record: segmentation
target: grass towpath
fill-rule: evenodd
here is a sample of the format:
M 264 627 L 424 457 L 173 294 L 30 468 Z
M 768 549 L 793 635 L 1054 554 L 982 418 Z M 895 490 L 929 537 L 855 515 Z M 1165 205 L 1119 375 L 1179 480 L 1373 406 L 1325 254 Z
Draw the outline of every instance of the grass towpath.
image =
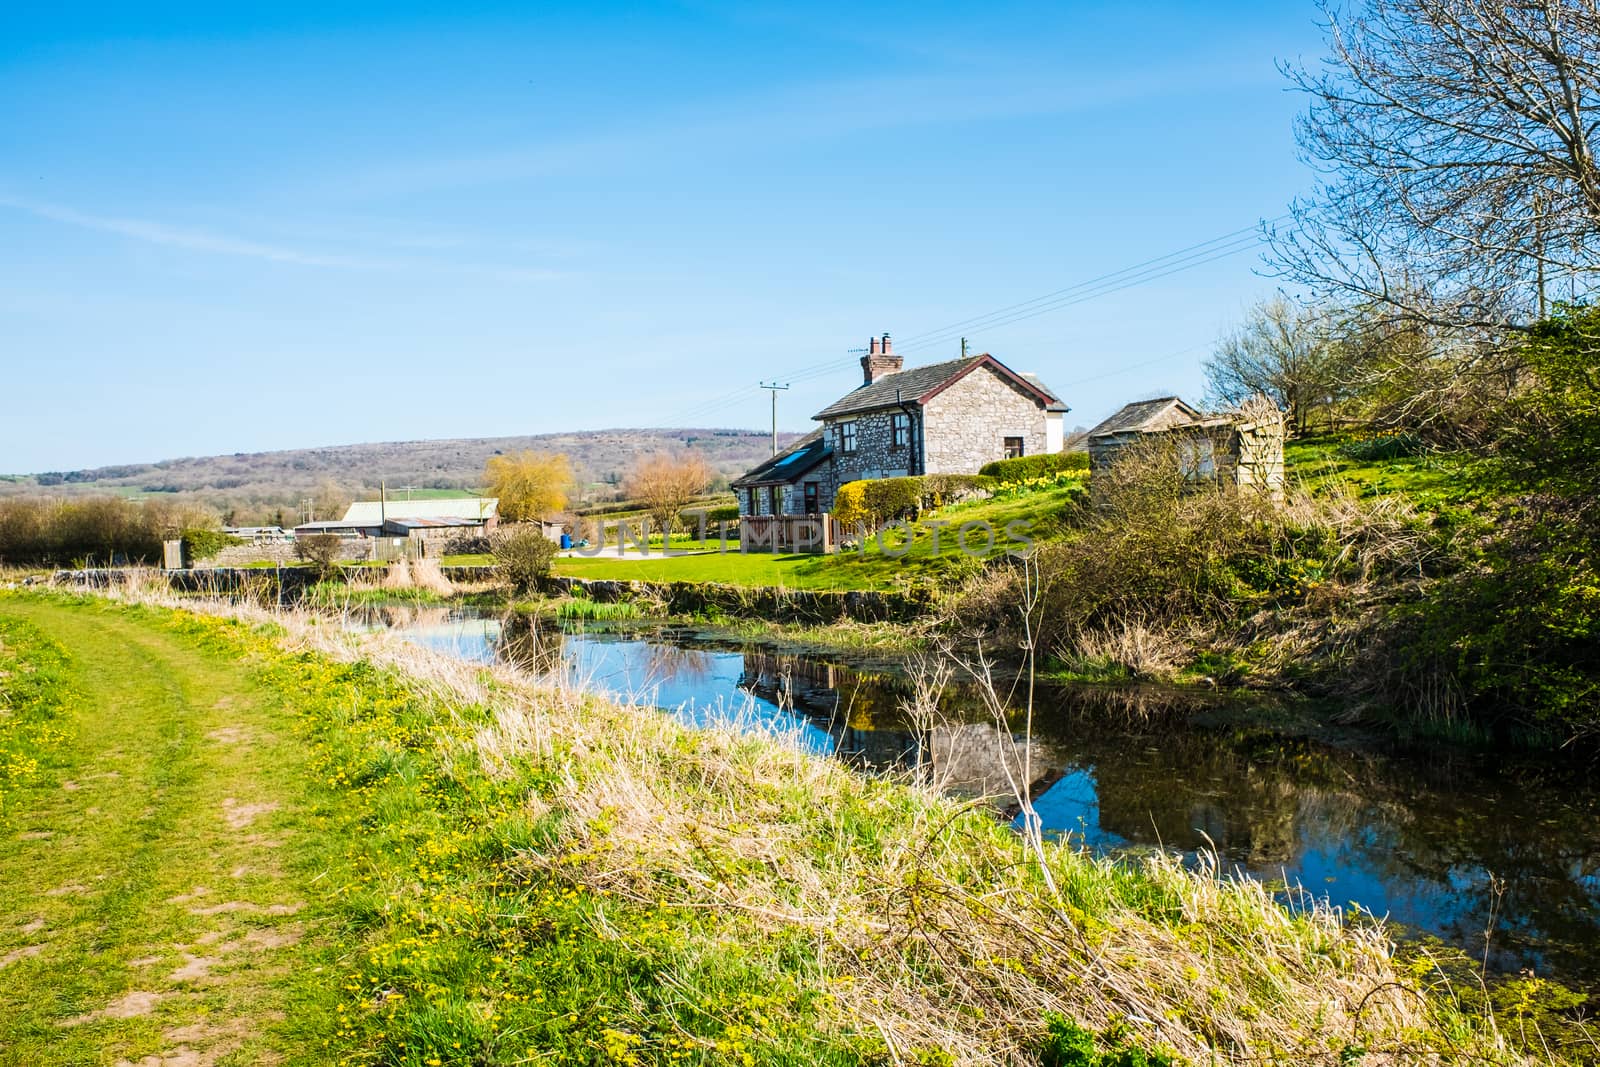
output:
M 326 1027 L 325 1014 L 314 1001 L 318 922 L 306 872 L 315 864 L 316 840 L 301 747 L 278 697 L 253 684 L 241 666 L 127 612 L 94 605 L 0 599 L 0 648 L 54 643 L 65 700 L 55 723 L 59 740 L 40 758 L 38 774 L 5 795 L 0 810 L 0 1063 L 182 1065 L 278 1063 L 308 1026 Z

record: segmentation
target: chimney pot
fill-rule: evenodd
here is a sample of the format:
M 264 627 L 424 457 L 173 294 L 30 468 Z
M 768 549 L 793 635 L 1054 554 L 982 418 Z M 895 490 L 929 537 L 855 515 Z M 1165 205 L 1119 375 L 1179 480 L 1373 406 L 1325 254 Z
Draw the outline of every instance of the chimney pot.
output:
M 892 353 L 890 334 L 884 333 L 881 338 L 874 336 L 869 339 L 869 349 L 867 355 L 862 357 L 861 362 L 865 384 L 871 384 L 879 378 L 899 372 L 903 366 L 903 360 Z

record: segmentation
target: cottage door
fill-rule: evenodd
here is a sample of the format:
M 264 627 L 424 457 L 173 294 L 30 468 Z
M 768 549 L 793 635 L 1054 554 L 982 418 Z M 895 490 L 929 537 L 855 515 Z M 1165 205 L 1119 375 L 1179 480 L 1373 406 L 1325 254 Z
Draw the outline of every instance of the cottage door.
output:
M 814 482 L 806 482 L 804 486 L 804 512 L 809 515 L 813 515 L 819 513 L 818 484 Z

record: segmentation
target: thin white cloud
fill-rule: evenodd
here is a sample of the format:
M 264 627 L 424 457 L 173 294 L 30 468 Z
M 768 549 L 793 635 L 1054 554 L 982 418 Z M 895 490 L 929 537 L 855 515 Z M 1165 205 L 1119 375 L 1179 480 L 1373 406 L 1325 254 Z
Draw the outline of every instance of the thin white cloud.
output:
M 399 161 L 354 172 L 341 183 L 344 193 L 389 194 L 525 180 L 560 174 L 605 173 L 632 166 L 661 167 L 672 157 L 703 159 L 734 150 L 746 151 L 901 127 L 969 123 L 1092 112 L 1141 100 L 1194 91 L 1196 86 L 1223 88 L 1260 81 L 1262 74 L 1224 62 L 1130 70 L 1120 78 L 1068 79 L 1025 72 L 866 76 L 800 84 L 734 102 L 710 101 L 699 107 L 662 114 L 641 124 L 587 136 L 510 148 L 496 147 L 481 153 Z
M 391 261 L 319 254 L 149 220 L 91 214 L 60 205 L 0 195 L 0 205 L 24 212 L 37 217 L 86 229 L 115 234 L 144 242 L 202 252 L 313 266 L 377 269 L 391 269 L 398 264 Z
M 392 271 L 426 270 L 484 275 L 508 281 L 546 281 L 565 276 L 562 272 L 529 267 L 451 263 L 319 253 L 145 219 L 92 214 L 61 205 L 0 194 L 0 206 L 66 225 L 117 235 L 138 241 L 202 253 L 239 257 L 295 265 L 342 269 Z

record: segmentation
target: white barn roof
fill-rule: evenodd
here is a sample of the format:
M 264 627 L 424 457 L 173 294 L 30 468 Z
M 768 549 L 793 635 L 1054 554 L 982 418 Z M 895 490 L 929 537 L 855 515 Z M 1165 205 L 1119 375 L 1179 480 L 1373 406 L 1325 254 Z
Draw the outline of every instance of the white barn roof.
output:
M 387 501 L 361 501 L 351 504 L 340 524 L 350 526 L 378 526 L 385 519 L 461 519 L 477 521 L 487 520 L 497 514 L 498 498 L 451 498 L 449 499 Z

